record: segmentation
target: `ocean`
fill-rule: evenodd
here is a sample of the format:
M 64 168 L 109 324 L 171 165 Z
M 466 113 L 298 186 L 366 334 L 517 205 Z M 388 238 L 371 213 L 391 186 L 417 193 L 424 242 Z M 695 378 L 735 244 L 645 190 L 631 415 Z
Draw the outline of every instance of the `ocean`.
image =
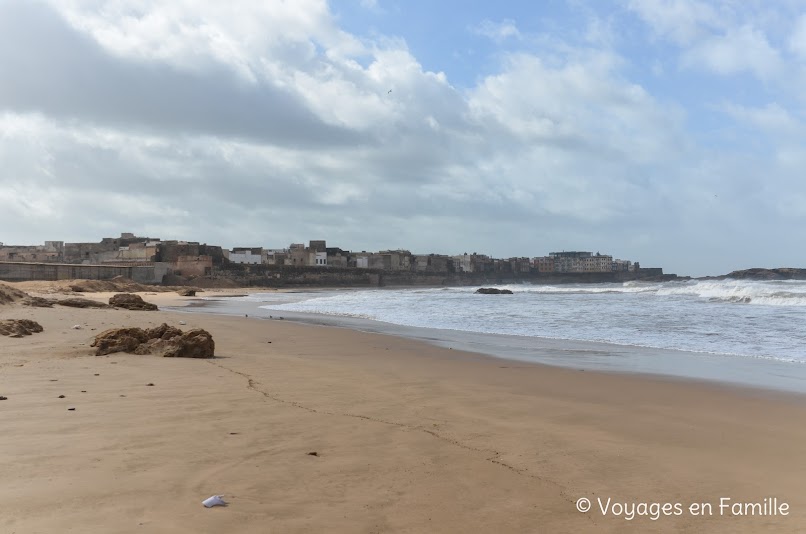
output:
M 219 300 L 215 311 L 300 320 L 413 337 L 448 346 L 520 360 L 583 368 L 651 373 L 715 380 L 806 392 L 806 281 L 751 281 L 727 279 L 653 283 L 536 285 L 516 284 L 495 287 L 512 290 L 512 295 L 476 295 L 474 287 L 323 290 L 255 293 L 245 297 Z

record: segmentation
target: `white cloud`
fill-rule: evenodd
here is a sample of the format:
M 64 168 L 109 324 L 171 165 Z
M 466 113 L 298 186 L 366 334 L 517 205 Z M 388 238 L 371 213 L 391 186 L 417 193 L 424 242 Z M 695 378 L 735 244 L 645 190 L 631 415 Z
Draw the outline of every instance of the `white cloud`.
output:
M 736 29 L 732 29 L 724 34 L 707 38 L 686 51 L 683 56 L 683 64 L 689 66 L 698 66 L 722 75 L 727 75 L 748 72 L 763 80 L 767 80 L 780 76 L 784 70 L 784 65 L 777 50 L 772 47 L 763 33 L 750 26 L 743 26 Z
M 497 43 L 501 43 L 509 39 L 521 39 L 521 34 L 513 20 L 506 19 L 500 22 L 494 22 L 490 20 L 485 20 L 470 29 L 472 32 L 490 39 Z
M 765 106 L 756 108 L 727 103 L 720 108 L 727 114 L 736 119 L 777 138 L 803 135 L 806 131 L 803 124 L 787 110 L 777 103 L 772 103 Z
M 660 37 L 669 39 L 679 45 L 689 45 L 707 36 L 715 30 L 723 27 L 724 19 L 711 4 L 697 0 L 629 0 L 627 4 L 629 8 L 637 13 L 653 30 Z
M 795 54 L 802 60 L 806 60 L 806 14 L 802 14 L 797 20 L 792 33 L 790 37 L 789 44 L 791 51 Z

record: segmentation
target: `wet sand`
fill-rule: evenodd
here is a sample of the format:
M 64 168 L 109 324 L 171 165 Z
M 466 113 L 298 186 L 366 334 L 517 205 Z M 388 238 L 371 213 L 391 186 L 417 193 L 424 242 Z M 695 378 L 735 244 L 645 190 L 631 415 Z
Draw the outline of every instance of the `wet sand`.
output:
M 0 409 L 3 437 L 0 441 L 1 532 L 794 532 L 806 529 L 806 499 L 803 495 L 806 396 L 652 377 L 581 371 L 497 359 L 391 336 L 280 321 L 186 313 L 31 308 L 13 305 L 0 307 L 0 318 L 32 318 L 43 324 L 45 332 L 20 339 L 0 337 Z M 185 360 L 121 354 L 93 357 L 89 345 L 94 334 L 113 326 L 179 325 L 209 329 L 216 340 L 216 360 Z M 657 518 L 603 515 L 597 501 L 681 504 L 682 514 Z M 788 516 L 737 517 L 719 508 L 720 498 L 759 503 L 770 496 L 788 504 Z M 167 293 L 143 297 L 164 306 L 192 300 Z M 214 494 L 224 494 L 229 507 L 204 509 L 200 501 Z M 690 504 L 710 503 L 712 515 L 692 515 Z M 575 503 L 582 497 L 592 500 L 592 511 L 580 514 Z M 102 300 L 108 295 L 84 294 Z

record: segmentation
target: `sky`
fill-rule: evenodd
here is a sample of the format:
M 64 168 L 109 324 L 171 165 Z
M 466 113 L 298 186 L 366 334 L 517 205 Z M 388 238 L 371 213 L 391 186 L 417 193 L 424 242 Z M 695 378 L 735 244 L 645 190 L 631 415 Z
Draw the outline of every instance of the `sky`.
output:
M 0 0 L 0 243 L 40 244 L 46 240 L 95 241 L 122 233 L 236 246 L 282 247 L 316 238 L 352 251 L 404 248 L 416 253 L 485 253 L 496 257 L 537 256 L 566 249 L 599 252 L 683 275 L 721 274 L 748 267 L 806 266 L 806 0 L 601 0 L 486 1 L 464 0 L 171 0 Z

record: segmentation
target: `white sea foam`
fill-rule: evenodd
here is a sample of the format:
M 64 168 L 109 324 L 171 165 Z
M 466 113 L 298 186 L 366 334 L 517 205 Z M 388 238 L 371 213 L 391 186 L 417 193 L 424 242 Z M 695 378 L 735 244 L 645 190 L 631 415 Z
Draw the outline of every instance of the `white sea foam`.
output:
M 378 290 L 252 295 L 266 309 L 369 319 L 397 325 L 483 333 L 591 341 L 719 354 L 732 354 L 786 361 L 806 361 L 806 334 L 802 326 L 806 317 L 806 283 L 727 280 L 702 280 L 686 282 L 571 285 L 542 285 L 512 284 L 498 287 L 513 290 L 513 295 L 475 295 L 476 287 Z

